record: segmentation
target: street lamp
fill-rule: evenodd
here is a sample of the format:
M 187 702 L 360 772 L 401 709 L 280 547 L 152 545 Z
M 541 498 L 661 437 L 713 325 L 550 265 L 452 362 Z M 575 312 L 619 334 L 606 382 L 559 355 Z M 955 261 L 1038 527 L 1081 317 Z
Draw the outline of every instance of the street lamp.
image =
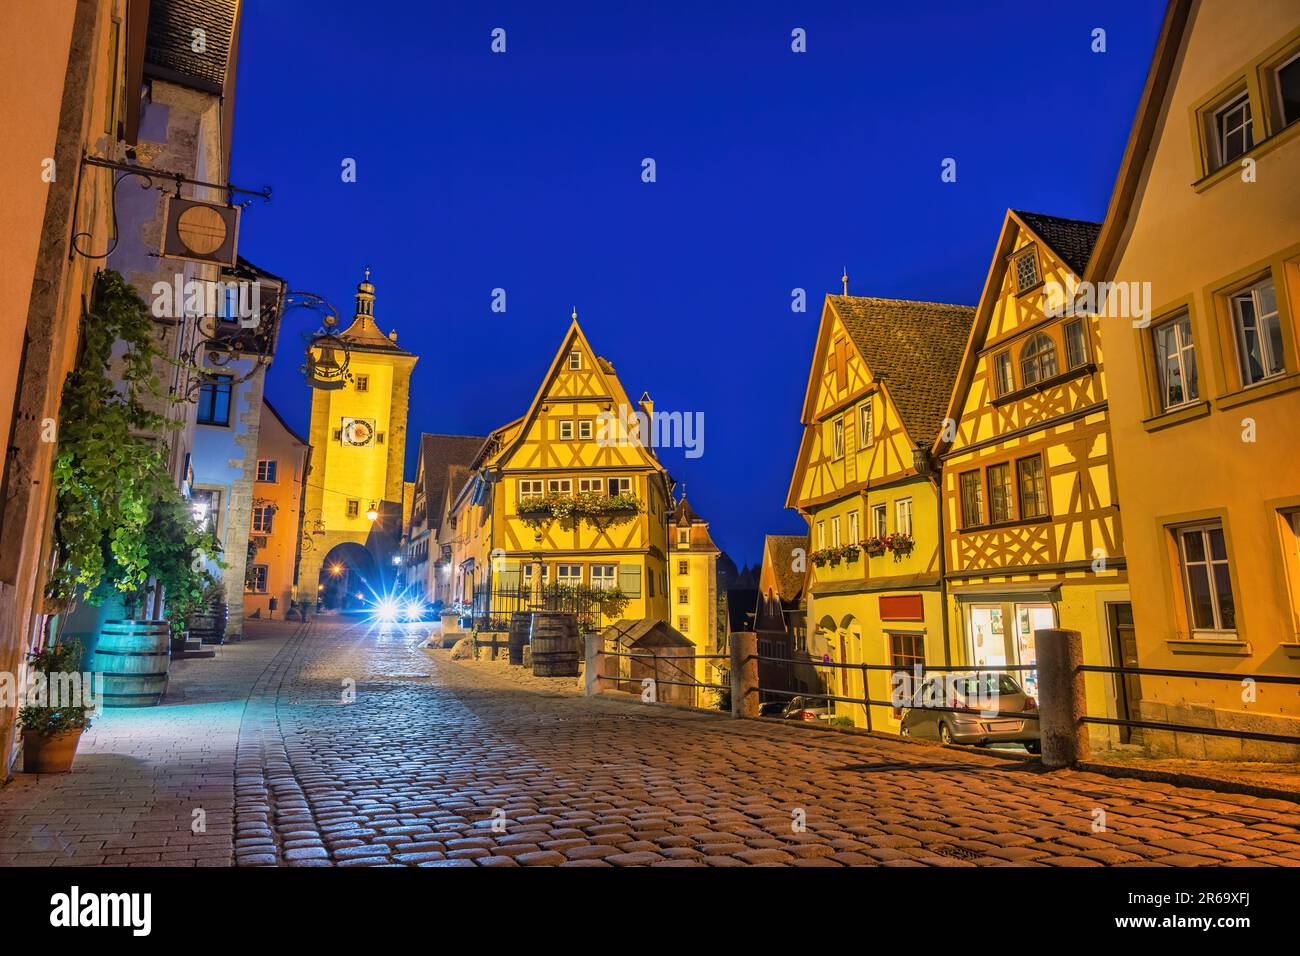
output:
M 367 518 L 372 522 L 376 521 L 379 515 L 379 513 L 375 502 L 371 501 L 368 509 L 366 513 Z

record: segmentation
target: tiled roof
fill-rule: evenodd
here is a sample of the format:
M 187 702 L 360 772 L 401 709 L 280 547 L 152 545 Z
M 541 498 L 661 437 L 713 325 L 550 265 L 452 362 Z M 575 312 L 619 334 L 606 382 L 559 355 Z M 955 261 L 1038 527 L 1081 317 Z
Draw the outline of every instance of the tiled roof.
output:
M 486 439 L 478 436 L 422 434 L 420 449 L 423 469 L 426 510 L 430 527 L 435 529 L 440 526 L 444 497 L 448 484 L 454 481 L 453 470 L 454 466 L 468 467 Z
M 1017 210 L 1012 211 L 1026 223 L 1078 277 L 1083 275 L 1100 231 L 1102 223 L 1064 218 Z
M 797 549 L 803 549 L 806 553 L 808 546 L 808 535 L 767 535 L 765 539 L 765 554 L 770 560 L 774 575 L 777 581 L 778 597 L 785 602 L 797 602 L 804 587 L 805 572 L 793 570 L 795 565 L 793 552 Z
M 400 348 L 395 341 L 383 333 L 371 317 L 366 315 L 357 315 L 350 326 L 338 336 L 350 347 L 364 351 L 389 351 L 397 353 L 405 353 L 404 349 Z
M 145 60 L 147 64 L 162 68 L 163 73 L 197 81 L 195 85 L 200 88 L 218 92 L 224 88 L 238 7 L 238 0 L 152 0 L 149 10 L 149 24 L 146 43 Z M 204 52 L 194 51 L 196 37 L 195 30 L 203 30 Z
M 832 295 L 829 299 L 875 378 L 882 379 L 912 441 L 929 446 L 940 431 L 974 317 L 974 309 L 970 306 L 878 298 Z

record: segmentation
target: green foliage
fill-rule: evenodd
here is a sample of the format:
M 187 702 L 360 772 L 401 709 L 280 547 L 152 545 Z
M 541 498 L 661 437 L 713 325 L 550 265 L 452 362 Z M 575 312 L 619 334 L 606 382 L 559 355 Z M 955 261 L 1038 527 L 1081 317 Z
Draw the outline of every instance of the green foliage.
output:
M 212 532 L 205 530 L 194 519 L 191 505 L 168 484 L 166 495 L 155 502 L 146 531 L 146 568 L 164 589 L 166 600 L 166 617 L 175 636 L 184 631 L 188 617 L 194 609 L 204 602 L 211 590 L 219 587 L 218 580 L 206 569 L 205 562 L 212 561 L 222 567 L 219 557 L 221 549 Z
M 830 726 L 841 727 L 854 727 L 855 725 L 851 717 L 844 716 L 836 716 L 831 718 L 828 722 Z
M 18 720 L 24 730 L 36 732 L 44 736 L 51 736 L 68 730 L 83 729 L 90 725 L 91 708 L 79 704 L 56 707 L 39 704 L 26 704 L 19 709 Z M 57 682 L 54 678 L 60 674 L 74 675 L 79 674 L 83 648 L 77 642 L 64 644 L 53 644 L 44 650 L 29 655 L 30 667 L 33 675 L 42 675 L 48 687 L 53 687 Z

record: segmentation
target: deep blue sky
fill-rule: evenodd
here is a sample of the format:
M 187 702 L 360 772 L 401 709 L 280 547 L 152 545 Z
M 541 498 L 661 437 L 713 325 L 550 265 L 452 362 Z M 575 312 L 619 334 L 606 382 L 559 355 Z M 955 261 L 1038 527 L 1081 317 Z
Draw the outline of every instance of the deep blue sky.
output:
M 648 388 L 659 409 L 705 413 L 704 456 L 688 462 L 677 449 L 660 454 L 720 543 L 739 563 L 759 559 L 763 533 L 803 531 L 803 519 L 783 508 L 801 432 L 799 418 L 823 294 L 837 291 L 846 265 L 851 293 L 975 304 L 1006 207 L 1100 220 L 1112 186 L 1163 12 L 1159 0 L 1091 0 L 1073 5 L 1014 2 L 884 3 L 460 3 L 249 0 L 241 40 L 232 179 L 244 187 L 274 186 L 274 201 L 249 207 L 241 227 L 241 253 L 300 288 L 326 294 L 349 321 L 362 266 L 374 267 L 377 321 L 422 357 L 413 379 L 410 431 L 480 434 L 523 413 L 566 329 L 573 305 L 596 351 L 612 361 L 632 398 Z M 285 330 L 267 393 L 291 422 L 305 429 L 310 392 L 298 373 L 306 313 Z M 958 160 L 956 184 L 939 180 L 944 157 Z M 508 31 L 505 55 L 488 50 L 495 27 Z M 808 312 L 790 311 L 794 287 L 808 290 Z M 807 30 L 808 53 L 790 51 L 793 28 Z M 1094 27 L 1107 30 L 1107 53 L 1089 50 Z M 357 159 L 357 183 L 340 181 L 344 157 Z M 495 287 L 507 289 L 508 312 L 489 310 Z M 644 157 L 656 159 L 658 182 L 640 181 Z M 410 440 L 406 477 L 413 477 L 416 441 Z

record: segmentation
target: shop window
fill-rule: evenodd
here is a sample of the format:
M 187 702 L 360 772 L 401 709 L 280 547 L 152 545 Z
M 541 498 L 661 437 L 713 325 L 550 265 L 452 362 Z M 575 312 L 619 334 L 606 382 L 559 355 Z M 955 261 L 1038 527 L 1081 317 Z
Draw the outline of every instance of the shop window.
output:
M 972 605 L 968 612 L 968 632 L 970 659 L 976 667 L 992 667 L 1005 666 L 1012 662 L 1008 660 L 1004 625 L 1003 608 L 999 605 Z

